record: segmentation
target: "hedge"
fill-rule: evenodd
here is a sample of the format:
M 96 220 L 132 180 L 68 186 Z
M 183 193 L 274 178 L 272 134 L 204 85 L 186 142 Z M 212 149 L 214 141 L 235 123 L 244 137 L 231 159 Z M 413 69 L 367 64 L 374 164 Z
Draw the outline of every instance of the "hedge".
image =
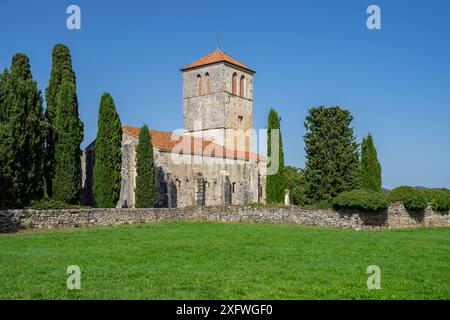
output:
M 397 202 L 401 202 L 404 204 L 405 208 L 413 210 L 423 209 L 427 207 L 427 200 L 425 196 L 424 192 L 416 188 L 408 186 L 401 186 L 396 188 L 389 193 L 389 197 L 391 201 Z
M 427 202 L 430 204 L 433 209 L 442 211 L 445 210 L 450 210 L 450 193 L 440 189 L 427 189 L 423 191 L 423 192 Z
M 380 210 L 387 209 L 389 205 L 388 199 L 386 195 L 382 193 L 369 190 L 357 189 L 359 190 L 355 190 L 341 193 L 333 200 L 333 207 L 340 209 L 358 209 L 368 211 L 375 211 Z

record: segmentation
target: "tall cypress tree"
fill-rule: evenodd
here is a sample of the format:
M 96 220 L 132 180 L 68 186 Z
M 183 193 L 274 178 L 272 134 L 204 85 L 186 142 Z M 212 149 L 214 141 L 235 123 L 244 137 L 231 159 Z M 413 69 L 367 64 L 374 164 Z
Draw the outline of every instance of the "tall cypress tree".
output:
M 319 107 L 315 108 L 311 108 L 305 122 L 306 133 L 304 137 L 305 142 L 306 160 L 305 172 L 306 188 L 306 193 L 311 202 L 315 202 L 329 199 L 344 191 L 349 191 L 353 189 L 357 186 L 359 174 L 359 160 L 358 145 L 354 136 L 353 130 L 350 125 L 353 118 L 350 112 L 337 107 Z
M 5 87 L 4 89 L 5 82 L 8 72 L 9 71 L 5 70 L 0 74 L 0 125 L 6 118 L 6 112 L 4 104 L 5 94 Z
M 155 206 L 157 188 L 156 190 L 156 177 L 153 153 L 153 147 L 148 126 L 145 125 L 140 129 L 139 140 L 136 153 L 136 165 L 137 169 L 136 186 L 136 208 L 150 208 Z
M 275 109 L 271 108 L 269 112 L 268 119 L 268 157 L 272 162 L 272 166 L 274 161 L 278 160 L 279 167 L 277 173 L 267 176 L 266 181 L 266 199 L 267 203 L 284 203 L 285 184 L 286 186 L 284 171 L 284 156 L 282 139 L 280 123 L 281 121 Z M 278 130 L 278 144 L 274 140 L 272 146 L 272 130 Z M 278 148 L 278 159 L 271 159 L 273 152 L 272 148 Z
M 13 150 L 9 145 L 12 143 L 11 138 L 11 133 L 9 115 L 9 109 L 10 105 L 7 101 L 8 95 L 10 95 L 11 90 L 9 87 L 11 84 L 9 80 L 9 72 L 6 68 L 2 73 L 0 79 L 0 208 L 5 208 L 12 207 L 13 201 L 11 190 L 11 179 L 10 175 L 11 169 L 11 159 L 13 159 L 13 155 L 11 154 Z
M 53 191 L 53 198 L 71 204 L 79 204 L 81 188 L 81 154 L 80 145 L 83 139 L 83 124 L 79 118 L 78 111 L 78 105 L 75 85 L 69 81 L 63 80 L 62 84 L 58 93 L 56 103 L 57 110 L 54 124 L 55 136 L 54 145 L 55 157 L 54 161 L 55 165 L 52 183 Z
M 120 119 L 117 113 L 113 99 L 109 93 L 105 93 L 101 98 L 99 109 L 98 125 L 98 129 L 95 148 L 95 163 L 93 173 L 94 193 L 97 206 L 104 208 L 115 208 L 120 196 L 121 180 L 122 152 L 121 154 L 122 132 Z
M 66 45 L 58 44 L 54 46 L 52 54 L 52 67 L 49 84 L 46 90 L 46 109 L 45 114 L 48 125 L 49 123 L 46 144 L 46 176 L 47 192 L 49 196 L 52 196 L 52 181 L 54 176 L 55 164 L 55 138 L 56 140 L 55 124 L 57 112 L 57 97 L 63 81 L 67 81 L 76 86 L 76 79 L 74 71 L 72 69 L 72 62 L 69 48 Z
M 382 183 L 381 172 L 381 166 L 378 160 L 377 156 L 377 152 L 375 148 L 372 136 L 369 134 L 362 142 L 361 151 L 360 174 L 361 174 L 360 181 L 361 187 L 365 189 L 381 192 Z
M 1 165 L 0 182 L 1 192 L 5 192 L 8 196 L 8 206 L 21 207 L 28 205 L 31 201 L 42 197 L 44 182 L 43 178 L 45 128 L 41 95 L 37 88 L 37 83 L 33 80 L 28 56 L 20 53 L 15 55 L 12 60 L 11 72 L 6 71 L 2 74 L 0 100 L 0 160 Z

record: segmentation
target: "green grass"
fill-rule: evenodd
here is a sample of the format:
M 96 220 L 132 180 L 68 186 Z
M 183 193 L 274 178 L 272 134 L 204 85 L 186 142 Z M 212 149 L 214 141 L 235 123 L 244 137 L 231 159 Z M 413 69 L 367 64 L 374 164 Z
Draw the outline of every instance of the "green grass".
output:
M 80 228 L 48 232 L 27 232 L 0 236 L 0 299 L 7 299 L 450 299 L 450 228 L 430 228 L 376 231 L 359 231 L 301 227 L 295 226 L 173 222 L 115 227 Z M 69 265 L 79 265 L 82 271 L 81 290 L 70 291 L 66 287 L 66 270 Z M 381 290 L 368 290 L 366 269 L 370 265 L 378 265 L 382 271 Z

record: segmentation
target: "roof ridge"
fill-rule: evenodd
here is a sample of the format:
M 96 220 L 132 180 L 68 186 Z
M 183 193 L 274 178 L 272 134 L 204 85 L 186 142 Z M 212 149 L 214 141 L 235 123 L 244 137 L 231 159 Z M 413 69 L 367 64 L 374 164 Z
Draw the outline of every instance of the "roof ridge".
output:
M 220 49 L 216 49 L 209 53 L 205 56 L 180 69 L 182 71 L 186 71 L 190 69 L 196 68 L 207 65 L 223 62 L 227 62 L 234 65 L 247 70 L 255 74 L 255 71 L 249 67 L 240 62 L 235 58 Z
M 191 141 L 195 143 L 195 141 L 202 143 L 202 148 L 201 155 L 204 155 L 205 148 L 213 147 L 213 153 L 207 155 L 205 156 L 215 157 L 215 150 L 222 150 L 221 158 L 226 158 L 231 158 L 249 160 L 255 159 L 258 160 L 264 160 L 266 157 L 255 152 L 227 148 L 227 147 L 216 143 L 211 140 L 206 139 L 194 136 L 184 135 L 171 132 L 149 129 L 152 135 L 152 141 L 155 148 L 162 150 L 171 152 L 176 144 L 180 143 L 180 141 L 171 140 L 173 133 L 181 138 L 189 137 Z M 127 125 L 122 125 L 122 131 L 136 138 L 139 137 L 139 132 L 140 128 Z M 198 154 L 193 149 L 189 154 Z

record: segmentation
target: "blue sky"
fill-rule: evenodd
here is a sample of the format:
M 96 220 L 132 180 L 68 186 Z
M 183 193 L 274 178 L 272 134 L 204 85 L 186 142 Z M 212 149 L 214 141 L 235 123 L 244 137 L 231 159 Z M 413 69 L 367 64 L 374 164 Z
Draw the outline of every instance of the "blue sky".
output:
M 224 51 L 256 70 L 255 81 L 255 128 L 265 128 L 268 109 L 272 106 L 277 109 L 281 117 L 286 160 L 287 164 L 303 167 L 305 159 L 303 136 L 305 132 L 303 122 L 309 107 L 323 105 L 338 105 L 351 111 L 354 116 L 353 126 L 359 142 L 369 131 L 373 135 L 383 169 L 383 186 L 390 188 L 403 184 L 450 188 L 450 5 L 450 1 L 378 1 L 351 0 L 331 1 L 244 1 L 240 0 L 126 1 L 86 0 L 24 1 L 2 0 L 0 6 L 0 68 L 9 67 L 11 56 L 17 52 L 27 53 L 31 60 L 33 74 L 42 90 L 46 88 L 51 67 L 51 51 L 55 43 L 64 43 L 70 47 L 77 79 L 80 114 L 85 126 L 85 145 L 94 139 L 96 134 L 98 105 L 101 94 L 107 90 L 113 95 L 122 123 L 139 126 L 144 122 L 156 129 L 170 131 L 182 127 L 182 79 L 179 68 L 215 50 L 217 33 L 221 38 L 221 46 Z M 366 9 L 371 4 L 379 5 L 382 13 L 382 30 L 368 30 L 366 26 Z M 66 29 L 66 9 L 71 3 L 81 7 L 82 30 Z

